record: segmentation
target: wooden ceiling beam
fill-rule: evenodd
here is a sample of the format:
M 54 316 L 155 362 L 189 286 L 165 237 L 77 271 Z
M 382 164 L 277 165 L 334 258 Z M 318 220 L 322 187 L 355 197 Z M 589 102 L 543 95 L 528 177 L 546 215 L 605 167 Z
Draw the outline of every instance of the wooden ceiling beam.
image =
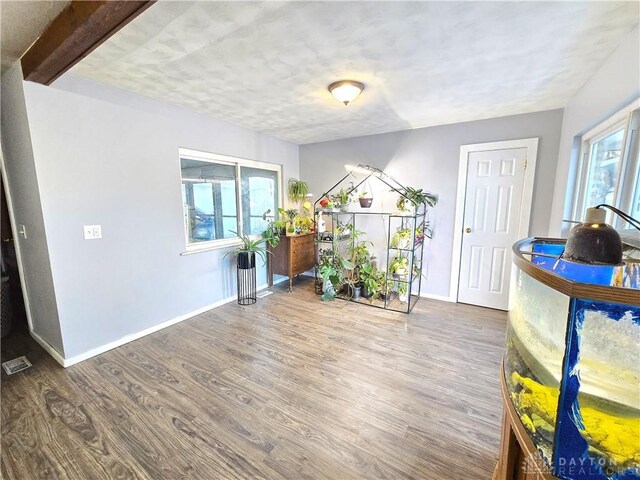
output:
M 51 23 L 44 32 L 22 57 L 21 62 L 25 80 L 48 85 L 68 70 L 155 2 L 155 0 L 147 1 L 132 1 L 72 1 Z

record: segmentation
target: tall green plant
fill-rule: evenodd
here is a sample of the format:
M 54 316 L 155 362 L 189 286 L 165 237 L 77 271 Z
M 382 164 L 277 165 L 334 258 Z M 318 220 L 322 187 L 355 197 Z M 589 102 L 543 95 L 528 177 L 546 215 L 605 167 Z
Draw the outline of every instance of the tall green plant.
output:
M 246 253 L 253 253 L 258 256 L 263 260 L 263 265 L 266 264 L 267 257 L 270 253 L 266 247 L 266 239 L 262 238 L 253 240 L 248 235 L 241 235 L 235 231 L 230 230 L 230 232 L 236 235 L 242 242 L 237 248 L 226 253 L 223 258 L 233 254 Z
M 353 269 L 352 263 L 341 255 L 336 249 L 326 250 L 320 252 L 320 257 L 318 267 L 318 271 L 323 281 L 323 290 L 322 301 L 330 301 L 334 299 L 338 290 L 343 286 L 346 276 L 346 272 Z

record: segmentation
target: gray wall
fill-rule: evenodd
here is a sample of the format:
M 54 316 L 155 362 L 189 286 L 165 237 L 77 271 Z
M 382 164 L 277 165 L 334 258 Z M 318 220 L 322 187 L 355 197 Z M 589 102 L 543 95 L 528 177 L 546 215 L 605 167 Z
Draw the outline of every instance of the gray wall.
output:
M 66 359 L 78 355 L 235 295 L 235 270 L 232 257 L 222 258 L 226 250 L 217 250 L 182 256 L 185 247 L 178 148 L 182 147 L 283 165 L 283 179 L 298 175 L 298 146 L 207 117 L 108 87 L 77 79 L 69 79 L 55 83 L 56 88 L 25 82 L 26 103 L 60 320 Z M 103 239 L 83 240 L 83 224 L 102 224 Z M 260 269 L 258 284 L 266 281 L 265 270 Z M 27 171 L 25 181 L 34 181 Z
M 547 235 L 563 113 L 561 109 L 549 111 L 456 124 L 433 127 L 300 146 L 300 177 L 309 182 L 310 190 L 318 194 L 325 191 L 345 174 L 344 165 L 363 163 L 377 166 L 398 180 L 402 184 L 426 189 L 439 195 L 439 203 L 433 211 L 435 233 L 429 250 L 428 280 L 423 283 L 423 293 L 440 296 L 449 296 L 449 291 L 458 168 L 460 145 L 539 137 L 538 159 L 530 235 Z
M 570 224 L 563 224 L 562 219 L 571 219 L 577 169 L 579 165 L 579 153 L 582 135 L 590 130 L 628 104 L 640 96 L 640 27 L 636 26 L 622 41 L 620 45 L 594 75 L 569 102 L 566 107 L 563 121 L 562 132 L 553 201 L 549 224 L 550 234 L 554 236 L 567 233 Z
M 1 78 L 1 116 L 2 148 L 6 169 L 5 173 L 13 206 L 14 220 L 14 228 L 21 224 L 26 226 L 27 240 L 15 235 L 16 247 L 20 249 L 22 263 L 24 268 L 23 279 L 29 293 L 28 314 L 32 330 L 60 354 L 64 356 L 64 350 L 53 283 L 40 195 L 38 191 L 38 178 L 34 162 L 23 91 L 22 72 L 18 61 Z

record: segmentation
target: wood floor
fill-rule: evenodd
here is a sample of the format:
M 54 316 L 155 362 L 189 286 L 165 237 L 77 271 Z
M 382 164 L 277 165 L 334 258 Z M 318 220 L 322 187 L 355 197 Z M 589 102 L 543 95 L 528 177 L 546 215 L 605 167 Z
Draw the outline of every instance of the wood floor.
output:
M 392 313 L 342 301 L 321 304 L 309 281 L 297 285 L 293 294 L 280 289 L 248 308 L 231 303 L 69 368 L 62 369 L 26 335 L 3 342 L 2 361 L 27 352 L 34 367 L 9 377 L 2 372 L 2 479 L 12 479 L 329 479 L 336 480 L 385 478 L 390 479 L 489 480 L 497 458 L 501 419 L 499 364 L 503 349 L 506 315 L 502 312 L 423 299 L 411 315 Z

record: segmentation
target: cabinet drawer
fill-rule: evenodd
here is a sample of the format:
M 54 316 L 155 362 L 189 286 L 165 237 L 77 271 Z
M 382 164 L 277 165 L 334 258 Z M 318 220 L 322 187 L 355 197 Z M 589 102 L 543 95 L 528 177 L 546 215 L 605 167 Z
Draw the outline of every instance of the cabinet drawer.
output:
M 291 268 L 294 275 L 313 269 L 315 265 L 314 261 L 313 256 L 310 256 L 297 259 L 292 259 Z
M 292 248 L 301 247 L 306 247 L 310 245 L 313 246 L 313 235 L 303 235 L 305 236 L 291 237 L 291 246 Z
M 293 263 L 298 263 L 304 261 L 313 261 L 315 252 L 313 248 L 307 248 L 303 249 L 299 248 L 297 249 L 293 249 L 291 253 L 291 258 Z

